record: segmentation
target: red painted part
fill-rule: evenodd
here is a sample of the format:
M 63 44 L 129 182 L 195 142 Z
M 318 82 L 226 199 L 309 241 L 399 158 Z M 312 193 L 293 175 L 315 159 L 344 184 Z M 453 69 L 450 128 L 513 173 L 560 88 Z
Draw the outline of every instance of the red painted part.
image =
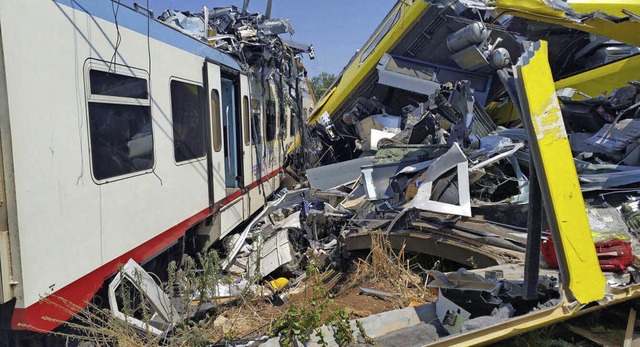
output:
M 213 213 L 217 212 L 223 207 L 227 205 L 249 191 L 255 189 L 260 184 L 265 182 L 274 177 L 278 174 L 284 169 L 278 168 L 260 179 L 253 182 L 249 186 L 239 190 L 221 200 L 220 202 L 215 204 L 213 208 Z
M 634 258 L 630 242 L 625 242 L 618 239 L 612 239 L 594 244 L 598 257 L 600 267 L 602 271 L 625 271 L 627 266 L 632 265 Z M 547 240 L 543 240 L 541 246 L 541 251 L 547 264 L 552 268 L 558 268 L 559 265 L 552 239 L 550 236 Z
M 45 300 L 41 300 L 24 309 L 16 308 L 13 313 L 11 326 L 15 330 L 29 330 L 39 332 L 49 332 L 85 308 L 103 284 L 105 279 L 117 272 L 119 267 L 124 265 L 130 258 L 139 263 L 150 258 L 184 235 L 188 229 L 252 189 L 256 188 L 259 184 L 272 178 L 283 170 L 279 168 L 251 184 L 251 185 L 232 194 L 210 208 L 205 209 L 176 225 L 164 232 L 71 283 L 48 296 Z

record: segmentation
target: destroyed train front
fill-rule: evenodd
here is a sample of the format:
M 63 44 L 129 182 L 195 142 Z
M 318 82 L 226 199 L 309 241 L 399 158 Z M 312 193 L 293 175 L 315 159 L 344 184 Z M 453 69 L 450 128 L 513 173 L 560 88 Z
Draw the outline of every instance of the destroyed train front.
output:
M 639 248 L 640 154 L 640 53 L 638 37 L 640 2 L 560 1 L 461 1 L 399 1 L 322 97 L 309 118 L 310 129 L 302 147 L 311 163 L 321 163 L 306 172 L 312 190 L 342 193 L 341 209 L 352 214 L 341 234 L 348 252 L 369 248 L 372 232 L 382 232 L 394 248 L 416 252 L 455 262 L 461 269 L 450 273 L 431 273 L 429 286 L 439 295 L 427 317 L 436 321 L 439 337 L 428 343 L 444 345 L 486 343 L 640 296 L 638 257 Z
M 355 342 L 389 345 L 464 345 L 488 343 L 640 296 L 640 163 L 640 104 L 639 3 L 627 1 L 485 0 L 398 1 L 319 102 L 313 107 L 301 55 L 314 56 L 313 46 L 283 40 L 294 31 L 289 20 L 272 18 L 270 0 L 264 14 L 248 13 L 248 5 L 206 9 L 198 13 L 169 10 L 157 15 L 138 5 L 131 9 L 116 1 L 58 0 L 31 2 L 0 2 L 0 141 L 2 160 L 0 199 L 0 339 L 9 331 L 50 332 L 84 309 L 102 286 L 110 320 L 169 346 L 188 323 L 214 314 L 223 339 L 231 340 L 223 322 L 234 312 L 226 309 L 247 296 L 258 298 L 245 333 L 251 340 L 226 342 L 276 345 L 288 339 L 285 319 L 256 321 L 267 311 L 278 311 L 288 301 L 309 302 L 310 291 L 341 300 L 388 304 L 341 311 L 341 328 L 349 327 Z M 340 343 L 346 334 L 335 334 L 336 321 L 327 320 L 294 337 L 313 343 Z M 126 285 L 148 302 L 151 318 L 127 314 Z M 146 270 L 164 272 L 170 259 L 182 267 L 160 285 Z M 43 27 L 58 29 L 60 34 L 27 46 L 24 39 L 40 35 Z M 205 250 L 196 260 L 182 256 Z

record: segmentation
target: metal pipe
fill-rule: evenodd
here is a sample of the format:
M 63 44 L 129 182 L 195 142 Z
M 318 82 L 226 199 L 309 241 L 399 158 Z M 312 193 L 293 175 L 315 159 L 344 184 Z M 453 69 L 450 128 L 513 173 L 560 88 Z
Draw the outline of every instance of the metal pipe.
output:
M 247 12 L 250 1 L 251 0 L 244 0 L 241 13 L 244 14 Z
M 537 290 L 539 279 L 540 253 L 542 229 L 542 196 L 534 162 L 530 157 L 529 180 L 529 198 L 527 222 L 528 227 L 527 234 L 527 241 L 525 255 L 524 282 L 524 300 L 533 300 L 537 298 Z
M 270 19 L 271 18 L 272 0 L 267 0 L 267 4 L 265 13 L 265 17 L 266 19 Z
M 208 38 L 208 29 L 209 13 L 208 9 L 205 5 L 203 8 L 203 25 L 204 25 L 203 29 L 204 37 Z

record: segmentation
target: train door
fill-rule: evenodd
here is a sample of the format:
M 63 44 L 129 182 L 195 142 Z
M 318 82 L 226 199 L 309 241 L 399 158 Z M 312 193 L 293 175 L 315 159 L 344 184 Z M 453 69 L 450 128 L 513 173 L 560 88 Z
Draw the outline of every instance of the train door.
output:
M 221 93 L 222 87 L 220 75 L 220 67 L 207 61 L 205 64 L 205 71 L 207 78 L 208 93 L 210 112 L 210 151 L 211 155 L 210 166 L 210 190 L 213 197 L 213 203 L 217 203 L 221 201 L 226 197 L 225 180 L 225 172 L 224 168 L 225 162 L 223 147 L 222 120 L 222 116 Z
M 221 98 L 223 130 L 224 154 L 225 186 L 231 190 L 242 187 L 244 183 L 243 160 L 243 148 L 240 112 L 241 104 L 239 100 L 240 90 L 239 79 L 236 75 L 234 79 L 226 78 L 231 76 L 224 76 L 221 81 L 221 85 L 222 91 Z
M 249 187 L 253 181 L 252 172 L 252 153 L 253 149 L 251 145 L 251 113 L 249 99 L 250 92 L 249 91 L 249 81 L 247 76 L 242 75 L 240 76 L 241 98 L 242 105 L 241 107 L 242 113 L 243 143 L 242 141 L 243 154 L 242 158 L 243 164 L 243 178 L 245 187 Z

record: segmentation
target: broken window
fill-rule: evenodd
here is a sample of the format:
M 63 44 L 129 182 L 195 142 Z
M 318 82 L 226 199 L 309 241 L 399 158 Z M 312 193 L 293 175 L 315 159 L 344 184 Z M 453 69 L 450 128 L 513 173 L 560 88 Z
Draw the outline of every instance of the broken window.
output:
M 271 100 L 266 100 L 266 140 L 271 141 L 275 139 L 277 130 L 276 117 L 276 113 L 275 102 Z
M 252 142 L 255 145 L 262 145 L 262 137 L 261 122 L 260 118 L 261 114 L 261 105 L 259 100 L 253 99 L 251 101 L 252 125 L 252 130 L 253 135 Z
M 90 94 L 88 98 L 88 110 L 92 168 L 94 176 L 98 181 L 152 169 L 154 163 L 153 140 L 148 85 L 147 79 L 136 76 L 126 75 L 91 69 L 89 73 Z M 127 72 L 144 77 L 147 73 L 127 67 Z
M 222 146 L 221 133 L 220 105 L 219 93 L 214 88 L 211 92 L 211 96 L 210 100 L 211 108 L 212 134 L 212 139 L 214 151 L 219 152 Z
M 175 161 L 178 163 L 206 156 L 205 147 L 203 95 L 203 89 L 201 86 L 174 80 L 170 84 L 171 94 L 174 146 L 174 151 Z
M 297 114 L 296 113 L 292 111 L 290 115 L 289 134 L 291 136 L 295 136 L 296 134 L 297 116 Z
M 243 121 L 244 131 L 244 144 L 248 146 L 250 143 L 250 125 L 249 106 L 248 97 L 244 95 L 243 99 L 242 108 Z
M 400 6 L 396 5 L 381 24 L 376 31 L 374 35 L 373 39 L 370 39 L 361 57 L 360 62 L 364 62 L 373 50 L 386 35 L 397 21 L 400 17 Z

